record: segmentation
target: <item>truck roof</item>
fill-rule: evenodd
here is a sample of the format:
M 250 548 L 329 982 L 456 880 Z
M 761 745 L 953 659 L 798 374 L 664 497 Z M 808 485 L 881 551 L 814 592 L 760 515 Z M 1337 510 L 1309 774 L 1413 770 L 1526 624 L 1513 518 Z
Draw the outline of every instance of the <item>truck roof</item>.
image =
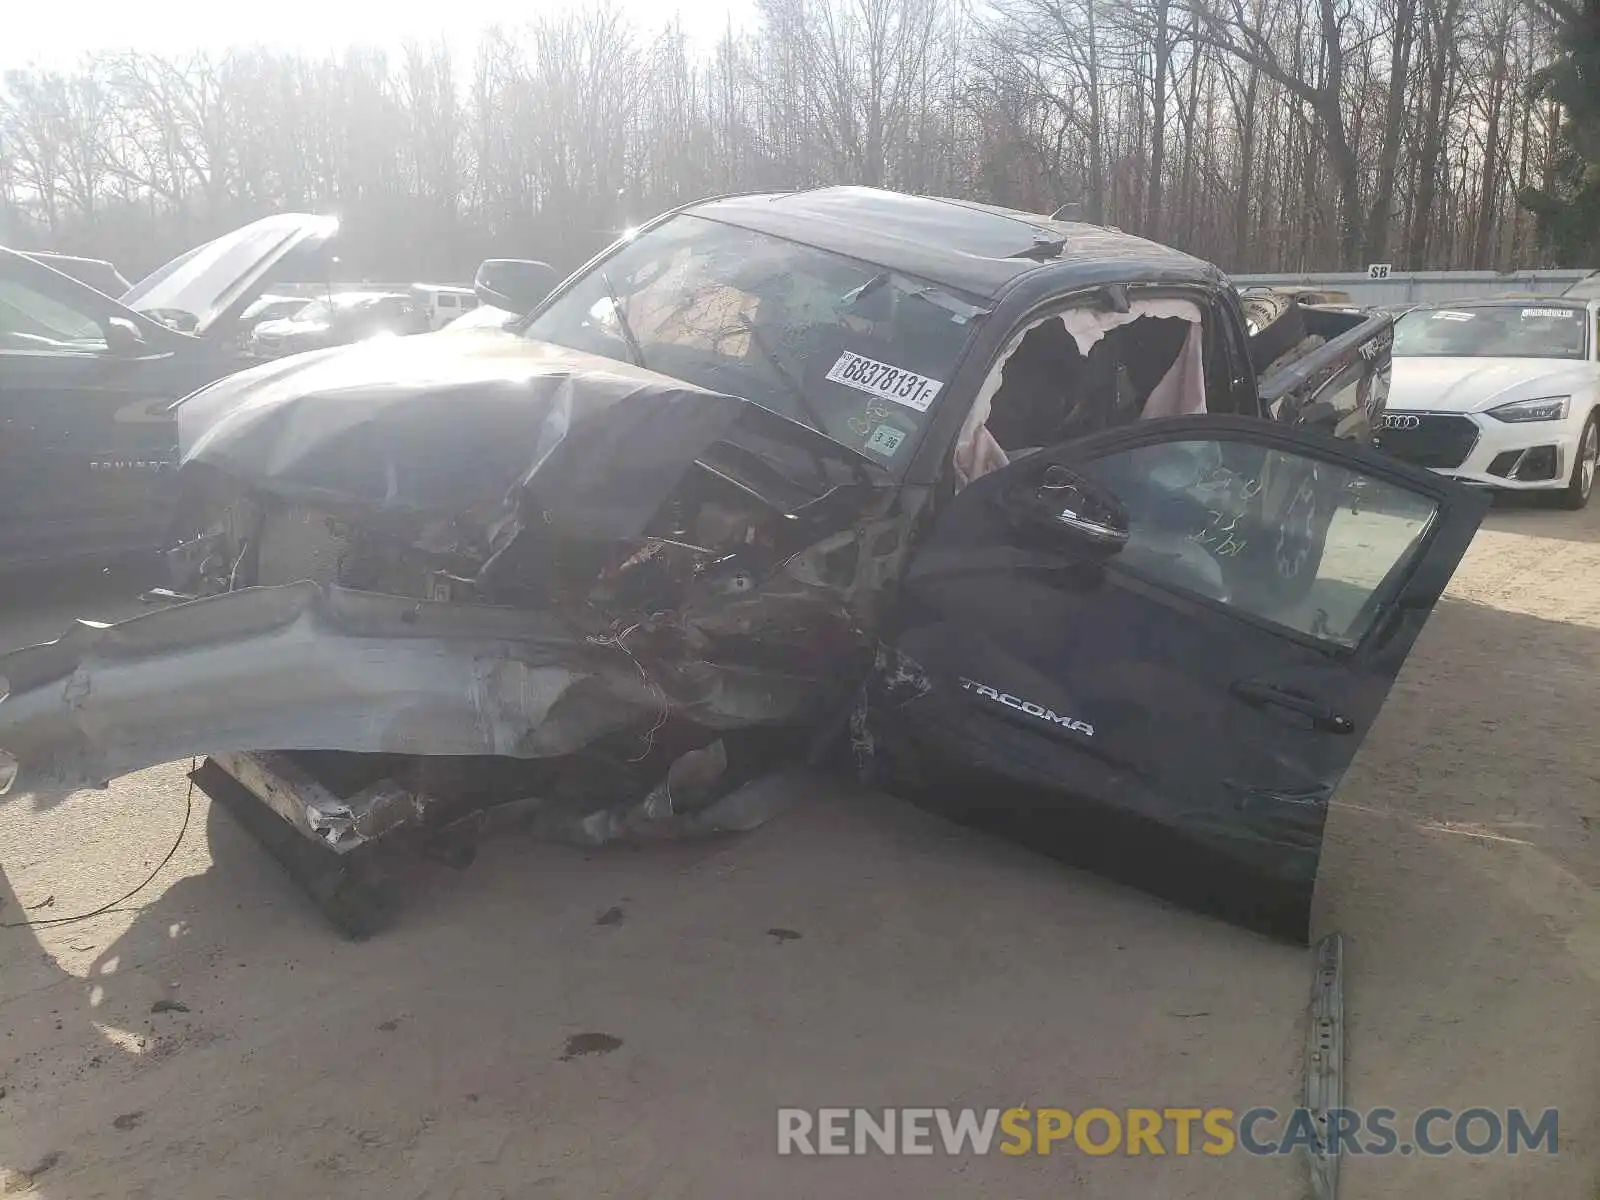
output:
M 836 186 L 804 191 L 743 195 L 710 200 L 685 209 L 689 213 L 840 253 L 977 296 L 993 298 L 1024 272 L 1118 265 L 1132 278 L 1149 275 L 1216 283 L 1223 278 L 1217 267 L 1180 251 L 1118 230 L 960 200 L 913 196 L 866 187 Z

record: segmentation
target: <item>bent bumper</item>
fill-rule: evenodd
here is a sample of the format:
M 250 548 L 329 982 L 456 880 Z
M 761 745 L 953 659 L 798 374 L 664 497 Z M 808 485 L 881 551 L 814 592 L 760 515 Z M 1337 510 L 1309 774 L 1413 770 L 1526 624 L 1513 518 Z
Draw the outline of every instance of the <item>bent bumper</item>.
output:
M 118 625 L 79 624 L 59 640 L 0 656 L 0 789 L 65 790 L 101 785 L 122 774 L 180 758 L 262 749 L 541 758 L 568 754 L 609 733 L 681 715 L 714 731 L 797 719 L 817 692 L 816 680 L 677 657 L 637 655 L 607 639 L 586 636 L 545 613 L 426 601 L 303 583 L 241 590 L 141 615 Z

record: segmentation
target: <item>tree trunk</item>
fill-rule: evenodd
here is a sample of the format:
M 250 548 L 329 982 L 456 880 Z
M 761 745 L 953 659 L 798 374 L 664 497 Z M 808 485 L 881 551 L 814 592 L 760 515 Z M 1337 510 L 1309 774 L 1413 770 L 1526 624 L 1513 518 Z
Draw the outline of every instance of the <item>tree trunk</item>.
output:
M 1493 265 L 1492 241 L 1494 208 L 1501 164 L 1501 136 L 1504 83 L 1507 61 L 1506 48 L 1503 40 L 1496 40 L 1489 84 L 1489 104 L 1484 139 L 1484 165 L 1474 231 L 1472 264 L 1475 269 L 1491 269 Z
M 1397 161 L 1400 149 L 1405 115 L 1405 102 L 1415 24 L 1416 0 L 1398 0 L 1395 12 L 1390 62 L 1390 75 L 1375 189 L 1366 232 L 1366 258 L 1370 261 L 1381 261 L 1387 259 L 1389 228 L 1392 211 Z
M 1089 221 L 1102 226 L 1106 221 L 1107 184 L 1103 140 L 1103 93 L 1100 81 L 1100 71 L 1097 41 L 1095 0 L 1085 0 L 1089 121 L 1087 134 L 1089 142 Z
M 1162 228 L 1163 178 L 1166 134 L 1167 78 L 1169 72 L 1172 48 L 1169 20 L 1170 0 L 1156 0 L 1156 25 L 1153 61 L 1152 118 L 1150 136 L 1149 179 L 1145 224 L 1147 236 L 1160 241 Z
M 1251 252 L 1249 235 L 1258 124 L 1256 106 L 1259 84 L 1259 72 L 1252 66 L 1244 92 L 1244 105 L 1240 117 L 1240 152 L 1239 185 L 1235 199 L 1233 228 L 1234 260 L 1240 271 L 1252 270 L 1256 259 Z

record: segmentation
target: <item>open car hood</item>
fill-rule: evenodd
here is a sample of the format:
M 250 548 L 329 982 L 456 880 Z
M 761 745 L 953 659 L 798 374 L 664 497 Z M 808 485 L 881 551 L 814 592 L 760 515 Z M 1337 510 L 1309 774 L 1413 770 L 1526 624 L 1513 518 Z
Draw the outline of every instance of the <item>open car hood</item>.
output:
M 48 260 L 0 246 L 0 276 L 21 280 L 30 288 L 69 306 L 89 311 L 105 311 L 107 315 L 127 320 L 136 328 L 147 345 L 159 351 L 183 347 L 189 344 L 184 337 L 162 322 L 109 298 L 78 278 L 59 269 Z
M 144 277 L 121 297 L 121 304 L 161 321 L 173 314 L 186 314 L 193 319 L 193 328 L 184 331 L 205 334 L 236 318 L 263 292 L 277 266 L 294 251 L 310 249 L 336 234 L 339 222 L 334 217 L 288 212 L 264 218 L 190 250 Z

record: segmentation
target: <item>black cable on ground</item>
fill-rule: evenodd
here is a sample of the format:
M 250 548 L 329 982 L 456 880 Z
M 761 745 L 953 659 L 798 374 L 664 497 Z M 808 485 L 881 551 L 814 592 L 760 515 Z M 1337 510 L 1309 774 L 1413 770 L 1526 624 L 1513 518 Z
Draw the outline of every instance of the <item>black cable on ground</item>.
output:
M 136 895 L 149 885 L 173 858 L 183 842 L 192 814 L 192 800 L 194 788 L 193 771 L 198 765 L 192 760 L 189 784 L 185 802 L 185 814 L 177 838 L 163 859 L 141 883 L 125 894 L 91 911 L 70 916 L 6 922 L 0 922 L 0 929 L 4 929 L 49 926 L 78 922 L 106 913 Z

